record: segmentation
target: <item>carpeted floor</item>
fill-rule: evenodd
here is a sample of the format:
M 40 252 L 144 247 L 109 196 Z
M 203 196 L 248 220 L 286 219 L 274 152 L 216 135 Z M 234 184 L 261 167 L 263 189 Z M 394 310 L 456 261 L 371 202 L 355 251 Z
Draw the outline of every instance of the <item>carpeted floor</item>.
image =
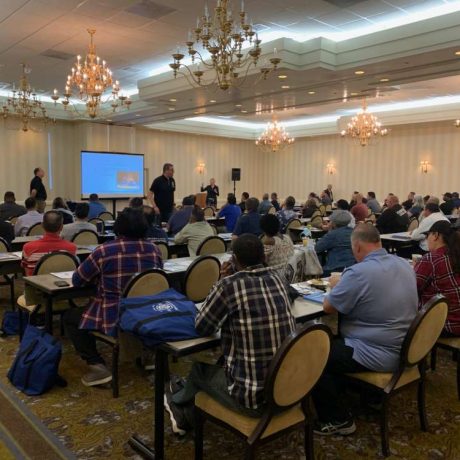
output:
M 92 460 L 101 459 L 140 459 L 126 442 L 133 433 L 148 443 L 152 445 L 153 399 L 152 375 L 145 374 L 133 365 L 122 365 L 120 369 L 120 398 L 112 399 L 110 388 L 86 388 L 79 382 L 85 367 L 75 354 L 68 341 L 63 338 L 64 350 L 60 373 L 70 382 L 67 388 L 56 388 L 41 397 L 28 397 L 15 390 L 7 381 L 6 374 L 17 348 L 17 337 L 0 338 L 0 382 L 20 399 L 26 407 L 56 435 L 60 442 L 80 459 Z M 396 396 L 391 404 L 390 427 L 390 439 L 393 458 L 435 460 L 439 459 L 460 460 L 460 403 L 457 399 L 455 384 L 455 366 L 448 353 L 440 351 L 437 372 L 428 376 L 427 389 L 427 404 L 430 433 L 424 433 L 419 429 L 415 391 L 405 391 Z M 358 431 L 350 437 L 315 437 L 316 459 L 341 459 L 348 460 L 381 458 L 379 428 L 376 417 L 360 413 L 357 418 Z M 223 429 L 207 424 L 205 428 L 205 458 L 225 460 L 242 458 L 242 443 L 238 438 Z M 260 450 L 258 459 L 303 459 L 302 434 L 294 433 L 267 445 Z M 190 434 L 183 438 L 174 437 L 167 420 L 165 438 L 166 459 L 183 460 L 193 458 L 193 438 Z M 192 359 L 184 359 L 171 366 L 173 372 L 185 375 L 191 365 Z M 3 444 L 0 435 L 0 459 L 10 459 L 8 447 Z M 7 305 L 6 292 L 2 287 L 0 291 L 0 305 Z M 212 359 L 212 353 L 200 354 L 200 359 Z

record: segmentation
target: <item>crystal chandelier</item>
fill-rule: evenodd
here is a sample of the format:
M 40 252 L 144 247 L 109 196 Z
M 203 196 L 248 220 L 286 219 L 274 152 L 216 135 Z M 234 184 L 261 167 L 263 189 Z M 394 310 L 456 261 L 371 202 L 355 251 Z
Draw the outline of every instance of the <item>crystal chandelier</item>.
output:
M 210 15 L 206 3 L 203 16 L 198 18 L 193 33 L 190 29 L 186 43 L 188 55 L 191 59 L 192 64 L 198 63 L 197 67 L 193 69 L 180 62 L 184 57 L 179 48 L 172 56 L 174 60 L 170 65 L 176 78 L 178 74 L 184 75 L 192 85 L 205 86 L 216 83 L 223 90 L 242 85 L 251 67 L 256 67 L 261 55 L 260 40 L 252 25 L 248 20 L 244 7 L 244 0 L 241 1 L 241 6 L 238 18 L 234 18 L 228 0 L 218 0 L 213 15 Z M 276 55 L 275 49 L 275 56 L 269 59 L 269 62 L 261 67 L 258 82 L 261 78 L 266 79 L 269 73 L 276 69 L 281 60 Z M 207 59 L 196 49 L 197 45 L 201 46 L 204 52 L 208 52 L 211 58 Z M 207 71 L 211 71 L 212 78 L 206 79 Z M 179 72 L 181 67 L 186 67 L 187 73 Z M 245 54 L 242 49 L 249 46 L 250 48 Z
M 126 106 L 128 109 L 131 103 L 129 96 L 121 95 L 119 81 L 113 79 L 112 72 L 107 66 L 106 61 L 101 59 L 96 53 L 96 48 L 93 42 L 93 37 L 96 31 L 95 29 L 86 29 L 90 36 L 90 41 L 88 53 L 83 61 L 80 55 L 77 56 L 77 61 L 71 69 L 71 75 L 68 75 L 62 102 L 66 110 L 69 104 L 73 87 L 77 90 L 79 99 L 85 103 L 88 115 L 92 118 L 97 117 L 100 106 L 110 101 L 114 113 L 118 107 Z M 56 102 L 59 98 L 57 88 L 51 97 Z M 110 88 L 111 92 L 104 101 L 103 99 L 104 93 Z
M 341 131 L 341 137 L 349 136 L 357 139 L 362 147 L 367 146 L 371 141 L 373 136 L 384 136 L 388 134 L 388 130 L 382 127 L 382 125 L 372 113 L 368 112 L 366 100 L 364 98 L 362 107 L 355 116 L 351 120 L 349 124 L 348 122 L 347 128 Z
M 32 120 L 36 119 L 46 124 L 52 120 L 47 116 L 46 109 L 31 86 L 27 79 L 27 75 L 32 70 L 27 66 L 22 63 L 22 75 L 20 79 L 18 89 L 13 85 L 12 95 L 7 98 L 2 108 L 2 113 L 5 120 L 9 116 L 15 116 L 19 118 L 22 124 L 22 130 L 26 133 L 29 129 L 29 125 Z
M 289 136 L 284 127 L 277 122 L 276 118 L 273 118 L 271 122 L 268 123 L 267 127 L 263 133 L 259 137 L 256 141 L 256 145 L 260 147 L 264 150 L 268 152 L 275 152 L 279 151 L 292 144 L 295 139 Z

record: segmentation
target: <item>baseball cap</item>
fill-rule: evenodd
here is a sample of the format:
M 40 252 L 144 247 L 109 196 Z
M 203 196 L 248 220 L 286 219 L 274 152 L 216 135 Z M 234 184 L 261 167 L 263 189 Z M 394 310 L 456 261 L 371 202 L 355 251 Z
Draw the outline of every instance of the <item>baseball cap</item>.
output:
M 441 220 L 436 222 L 435 222 L 428 231 L 424 232 L 422 234 L 429 235 L 427 234 L 432 233 L 436 232 L 448 237 L 453 231 L 451 224 L 449 221 Z

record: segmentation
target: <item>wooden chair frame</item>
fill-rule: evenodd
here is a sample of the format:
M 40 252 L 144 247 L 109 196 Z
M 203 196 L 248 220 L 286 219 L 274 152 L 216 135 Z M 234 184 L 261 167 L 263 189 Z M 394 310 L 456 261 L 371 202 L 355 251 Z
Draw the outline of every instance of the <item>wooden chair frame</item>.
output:
M 279 406 L 274 399 L 274 387 L 277 375 L 287 354 L 297 341 L 309 333 L 320 330 L 325 332 L 331 341 L 332 335 L 330 330 L 327 326 L 320 324 L 307 324 L 298 328 L 285 339 L 273 358 L 269 366 L 264 388 L 265 393 L 266 407 L 256 427 L 249 437 L 239 431 L 235 428 L 205 412 L 199 408 L 195 406 L 195 460 L 201 460 L 203 456 L 203 434 L 204 422 L 207 420 L 224 427 L 246 440 L 245 459 L 249 460 L 254 458 L 256 449 L 260 446 L 288 432 L 304 427 L 304 439 L 305 455 L 308 460 L 314 460 L 313 437 L 313 424 L 310 399 L 311 392 L 320 378 L 320 374 L 316 383 L 312 385 L 308 392 L 299 399 L 286 406 Z M 273 417 L 281 411 L 285 411 L 300 403 L 304 416 L 304 421 L 290 426 L 282 430 L 272 434 L 262 439 L 263 434 Z
M 197 256 L 201 255 L 201 252 L 204 246 L 210 241 L 218 240 L 218 241 L 222 242 L 224 250 L 221 252 L 225 253 L 226 251 L 226 244 L 224 240 L 220 237 L 216 235 L 212 236 L 210 236 L 204 239 L 200 244 L 197 249 L 196 254 Z
M 105 230 L 105 222 L 104 220 L 99 218 L 100 217 L 96 217 L 88 220 L 88 222 L 93 224 L 97 227 L 98 224 L 102 224 L 102 228 L 101 232 L 104 232 Z
M 201 264 L 206 260 L 210 259 L 214 261 L 218 264 L 219 270 L 220 273 L 220 264 L 221 266 L 219 259 L 211 255 L 207 255 L 203 256 L 200 256 L 191 263 L 186 272 L 184 277 L 183 284 L 183 291 L 188 298 L 187 290 L 187 286 L 188 280 L 193 272 L 196 266 Z M 206 296 L 202 299 L 198 299 L 192 300 L 195 302 L 200 302 L 205 300 Z
M 74 242 L 80 235 L 85 234 L 90 234 L 94 235 L 96 239 L 96 243 L 94 244 L 99 244 L 98 235 L 95 231 L 87 229 L 83 229 L 75 233 L 71 239 L 72 242 Z
M 31 236 L 33 231 L 37 228 L 40 227 L 44 228 L 43 227 L 42 222 L 38 222 L 34 224 L 27 229 L 26 236 Z M 43 233 L 41 234 L 44 234 L 44 230 L 43 228 Z
M 214 209 L 210 206 L 206 206 L 203 210 L 205 217 L 214 217 L 215 213 L 214 214 Z
M 98 215 L 97 219 L 98 218 L 104 221 L 107 220 L 114 220 L 114 217 L 112 213 L 108 211 L 103 211 Z M 104 217 L 101 217 L 102 216 Z M 108 218 L 105 218 L 106 217 Z
M 169 247 L 167 243 L 163 241 L 154 241 L 154 244 L 159 247 L 160 251 L 162 255 L 163 260 L 165 260 L 163 257 L 163 250 L 160 248 L 164 248 L 166 250 L 166 254 L 167 254 L 166 260 L 170 258 L 170 254 Z
M 416 363 L 411 363 L 408 356 L 411 343 L 422 321 L 428 312 L 440 303 L 446 303 L 446 299 L 442 295 L 437 295 L 428 301 L 424 306 L 417 314 L 412 323 L 405 337 L 401 348 L 400 357 L 398 368 L 393 374 L 389 382 L 383 390 L 376 386 L 354 377 L 353 374 L 346 374 L 346 378 L 354 383 L 367 389 L 379 393 L 382 397 L 382 407 L 380 417 L 381 444 L 383 456 L 387 457 L 391 454 L 389 444 L 389 428 L 388 424 L 389 406 L 389 401 L 390 397 L 409 386 L 418 385 L 417 396 L 418 409 L 420 424 L 423 431 L 428 431 L 428 424 L 425 403 L 425 395 L 426 357 L 430 351 Z M 398 382 L 405 370 L 414 366 L 418 366 L 420 377 L 396 388 Z

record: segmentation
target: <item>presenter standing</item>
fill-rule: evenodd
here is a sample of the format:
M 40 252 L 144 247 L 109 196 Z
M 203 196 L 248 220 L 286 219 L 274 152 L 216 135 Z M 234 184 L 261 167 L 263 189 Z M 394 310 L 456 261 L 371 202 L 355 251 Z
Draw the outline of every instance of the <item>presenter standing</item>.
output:
M 217 205 L 217 198 L 219 195 L 219 187 L 216 185 L 214 177 L 210 179 L 210 184 L 207 186 L 205 188 L 203 183 L 201 187 L 201 192 L 207 192 L 206 203 L 207 206 L 212 206 L 216 207 Z
M 30 184 L 30 196 L 36 199 L 36 208 L 38 212 L 43 213 L 45 209 L 46 205 L 47 193 L 42 180 L 45 175 L 44 169 L 38 167 L 34 169 L 34 176 Z
M 153 208 L 155 213 L 156 214 L 161 216 L 161 222 L 167 222 L 173 211 L 174 201 L 174 194 L 176 187 L 175 181 L 173 177 L 174 173 L 174 169 L 173 165 L 169 163 L 165 163 L 163 166 L 163 174 L 155 179 L 152 183 L 147 197 Z

